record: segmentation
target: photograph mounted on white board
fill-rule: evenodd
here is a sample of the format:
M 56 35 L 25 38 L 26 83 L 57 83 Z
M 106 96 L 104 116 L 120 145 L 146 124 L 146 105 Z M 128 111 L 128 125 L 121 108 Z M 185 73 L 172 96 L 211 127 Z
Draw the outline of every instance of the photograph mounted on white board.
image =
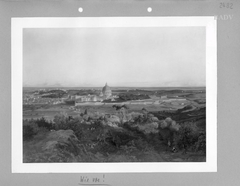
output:
M 207 36 L 206 27 L 202 26 L 128 26 L 110 26 L 97 26 L 65 27 L 26 27 L 22 31 L 22 162 L 27 164 L 36 163 L 139 163 L 147 162 L 152 163 L 171 162 L 206 162 L 207 152 L 207 100 Z

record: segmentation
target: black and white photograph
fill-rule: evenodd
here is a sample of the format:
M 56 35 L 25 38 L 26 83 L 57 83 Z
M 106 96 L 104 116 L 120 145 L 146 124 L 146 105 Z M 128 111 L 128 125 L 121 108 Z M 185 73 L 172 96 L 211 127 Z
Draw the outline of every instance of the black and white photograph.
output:
M 196 163 L 196 169 L 204 171 L 205 165 L 216 165 L 216 68 L 216 46 L 214 20 L 208 17 L 196 17 L 184 18 L 176 17 L 174 18 L 68 18 L 62 19 L 30 18 L 26 20 L 16 19 L 13 25 L 13 52 L 18 51 L 14 56 L 12 69 L 18 71 L 19 75 L 13 78 L 13 89 L 17 88 L 17 92 L 13 92 L 13 102 L 16 114 L 13 123 L 17 120 L 18 130 L 12 130 L 13 148 L 13 157 L 19 156 L 17 162 L 24 166 L 39 165 L 55 166 L 84 164 L 91 166 L 102 162 L 102 166 L 117 165 L 140 166 L 146 164 L 156 167 L 160 171 L 170 165 L 169 171 L 190 166 L 190 170 Z M 211 171 L 216 168 L 211 166 Z M 22 24 L 20 29 L 18 22 Z

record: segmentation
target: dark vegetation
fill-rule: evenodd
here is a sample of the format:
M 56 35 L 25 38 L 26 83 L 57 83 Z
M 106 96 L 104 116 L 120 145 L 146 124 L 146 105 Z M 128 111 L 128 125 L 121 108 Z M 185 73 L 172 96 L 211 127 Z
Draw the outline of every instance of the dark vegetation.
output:
M 31 111 L 42 108 L 43 107 L 47 107 L 44 105 L 23 105 L 23 111 Z
M 206 153 L 206 133 L 203 131 L 199 131 L 197 126 L 193 123 L 186 123 L 182 124 L 180 129 L 178 133 L 176 134 L 175 139 L 175 144 L 178 149 L 183 150 L 186 154 L 187 150 L 192 151 L 201 151 L 202 153 Z
M 120 94 L 118 99 L 116 100 L 123 101 L 137 100 L 150 99 L 150 98 L 148 95 L 144 94 L 136 94 L 126 93 L 124 94 Z
M 205 90 L 201 89 L 201 90 L 179 90 L 175 89 L 173 90 L 166 90 L 156 91 L 155 94 L 157 96 L 168 95 L 169 98 L 172 98 L 170 97 L 174 98 L 176 96 L 186 98 L 195 97 L 193 96 L 200 92 L 201 93 L 201 94 L 205 94 Z M 199 91 L 203 91 L 201 92 Z
M 145 94 L 136 94 L 126 93 L 122 93 L 118 95 L 120 97 L 116 98 L 115 97 L 115 101 L 109 100 L 111 99 L 107 100 L 109 99 L 102 101 L 105 103 L 118 103 L 128 101 L 135 100 L 139 100 L 150 99 L 149 95 Z
M 53 93 L 51 94 L 43 95 L 42 98 L 62 98 L 64 94 L 58 93 Z
M 119 162 L 130 162 L 173 161 L 165 156 L 163 152 L 170 154 L 174 153 L 181 157 L 183 161 L 188 161 L 185 154 L 194 153 L 206 155 L 206 137 L 205 130 L 198 127 L 196 121 L 183 122 L 179 124 L 175 122 L 173 118 L 178 119 L 183 119 L 178 115 L 184 115 L 184 111 L 188 110 L 188 107 L 181 109 L 174 113 L 161 112 L 151 113 L 147 111 L 144 107 L 140 113 L 135 117 L 128 119 L 128 106 L 124 105 L 113 105 L 113 107 L 119 115 L 120 121 L 117 127 L 109 126 L 108 115 L 93 115 L 86 110 L 77 117 L 74 118 L 65 114 L 60 114 L 55 116 L 53 121 L 48 121 L 43 118 L 39 119 L 23 120 L 23 137 L 25 148 L 30 146 L 31 143 L 36 149 L 39 144 L 43 144 L 35 153 L 34 158 L 31 151 L 31 153 L 26 150 L 24 161 L 27 162 Z M 68 138 L 61 140 L 65 130 L 67 133 L 74 132 Z M 186 114 L 196 114 L 196 112 L 205 113 L 204 109 L 187 113 Z M 58 134 L 61 137 L 54 138 L 49 136 L 53 136 Z M 52 139 L 47 142 L 46 139 Z M 50 151 L 51 148 L 56 149 Z M 48 149 L 44 151 L 41 149 Z M 40 138 L 42 143 L 40 143 Z
M 202 100 L 197 99 L 193 101 L 197 102 L 195 103 L 202 104 L 206 104 L 206 100 L 204 100 L 206 99 Z
M 40 96 L 41 95 L 42 98 L 62 98 L 65 94 L 66 96 L 66 92 L 62 90 L 51 90 L 43 91 L 45 90 L 41 90 L 37 92 Z
M 39 119 L 23 120 L 23 140 L 28 140 L 33 138 L 39 131 L 43 130 L 50 131 L 50 130 L 55 128 L 53 123 L 48 121 L 43 117 Z
M 71 106 L 75 105 L 75 101 L 73 100 L 65 100 L 65 104 L 69 105 L 73 105 Z
M 169 117 L 176 121 L 176 122 L 180 123 L 188 121 L 197 121 L 201 119 L 205 119 L 206 117 L 206 107 L 196 109 L 192 111 L 186 112 L 187 111 L 193 108 L 189 105 L 181 109 L 179 109 L 175 111 L 163 111 L 153 112 L 153 114 L 161 120 L 167 117 Z

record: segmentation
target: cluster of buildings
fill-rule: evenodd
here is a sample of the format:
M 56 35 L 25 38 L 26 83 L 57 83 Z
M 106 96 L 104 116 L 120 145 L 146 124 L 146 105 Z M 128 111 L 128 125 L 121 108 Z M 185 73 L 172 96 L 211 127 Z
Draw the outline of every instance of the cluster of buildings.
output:
M 112 95 L 112 91 L 110 87 L 106 83 L 104 87 L 102 89 L 99 95 L 83 95 L 85 96 L 79 95 L 75 95 L 69 96 L 62 98 L 55 98 L 41 97 L 43 96 L 39 95 L 39 92 L 45 92 L 45 90 L 43 89 L 39 90 L 39 91 L 32 94 L 25 93 L 23 96 L 23 104 L 59 104 L 63 103 L 67 100 L 71 100 L 75 102 L 75 105 L 81 105 L 79 104 L 90 102 L 99 103 L 105 100 L 109 100 L 114 101 L 114 100 L 119 97 L 115 95 Z
M 39 92 L 35 94 L 24 94 L 23 99 L 23 104 L 60 104 L 65 102 L 66 101 L 71 101 L 76 104 L 74 105 L 77 106 L 89 104 L 92 105 L 113 104 L 117 104 L 114 102 L 118 97 L 117 95 L 113 95 L 112 92 L 111 88 L 106 83 L 104 87 L 102 89 L 99 94 L 95 95 L 89 95 L 91 94 L 85 95 L 67 95 L 61 98 L 43 98 L 38 94 Z M 162 96 L 154 98 L 150 99 L 142 100 L 135 100 L 123 102 L 119 103 L 122 104 L 155 104 L 170 103 L 177 102 L 183 105 L 186 100 L 187 99 L 182 98 L 178 98 L 177 96 L 173 98 L 168 98 L 168 96 L 166 95 L 162 95 Z M 102 101 L 107 100 L 114 101 L 111 103 L 112 102 L 105 103 Z M 46 90 L 39 90 L 44 92 Z
M 112 95 L 112 91 L 110 87 L 106 83 L 104 87 L 102 89 L 99 95 L 92 95 L 82 96 L 76 95 L 71 98 L 75 100 L 75 106 L 85 104 L 87 102 L 101 102 L 105 100 L 109 100 L 114 101 L 116 100 L 114 99 L 119 97 L 115 95 Z

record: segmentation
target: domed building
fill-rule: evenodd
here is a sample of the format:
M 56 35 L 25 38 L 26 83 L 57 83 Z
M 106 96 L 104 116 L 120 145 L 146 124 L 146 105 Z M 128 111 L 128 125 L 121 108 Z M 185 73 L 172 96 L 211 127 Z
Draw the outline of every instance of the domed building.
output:
M 112 96 L 112 92 L 110 88 L 107 84 L 107 82 L 104 87 L 102 89 L 102 95 L 108 97 Z

